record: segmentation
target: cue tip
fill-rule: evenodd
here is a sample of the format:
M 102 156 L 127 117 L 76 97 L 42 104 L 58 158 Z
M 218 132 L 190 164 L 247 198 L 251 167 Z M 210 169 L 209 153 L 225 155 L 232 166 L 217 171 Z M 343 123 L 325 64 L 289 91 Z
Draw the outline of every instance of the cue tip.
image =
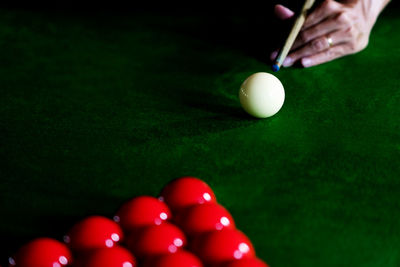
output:
M 277 64 L 279 63 L 274 63 L 272 66 L 272 70 L 275 72 L 279 71 L 280 69 L 279 65 Z

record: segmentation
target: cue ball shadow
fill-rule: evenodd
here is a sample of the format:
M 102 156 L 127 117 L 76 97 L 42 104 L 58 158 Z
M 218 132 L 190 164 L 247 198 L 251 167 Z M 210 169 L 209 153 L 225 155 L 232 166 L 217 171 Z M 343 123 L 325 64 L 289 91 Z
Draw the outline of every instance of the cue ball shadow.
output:
M 237 101 L 233 101 L 221 95 L 216 94 L 212 94 L 208 91 L 187 91 L 185 98 L 181 98 L 181 102 L 191 108 L 202 110 L 206 112 L 210 112 L 214 113 L 219 116 L 220 115 L 224 117 L 229 120 L 252 120 L 254 119 L 244 112 L 240 105 L 239 99 L 237 97 Z M 236 90 L 232 90 L 236 95 Z

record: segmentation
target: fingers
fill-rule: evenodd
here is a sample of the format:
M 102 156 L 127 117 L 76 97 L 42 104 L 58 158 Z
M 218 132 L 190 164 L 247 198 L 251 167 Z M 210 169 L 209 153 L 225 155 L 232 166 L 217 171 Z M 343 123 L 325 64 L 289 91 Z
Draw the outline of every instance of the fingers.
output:
M 312 66 L 326 62 L 342 56 L 360 51 L 368 42 L 362 41 L 366 38 L 357 26 L 357 14 L 349 7 L 341 3 L 334 0 L 325 0 L 322 4 L 315 9 L 307 18 L 304 25 L 289 54 L 283 63 L 284 68 L 291 66 L 298 61 L 305 67 Z M 286 19 L 294 15 L 290 10 L 280 5 L 275 6 L 275 14 L 282 19 Z M 277 50 L 270 55 L 273 61 L 277 54 Z
M 332 16 L 338 13 L 342 10 L 342 4 L 339 3 L 333 0 L 325 0 L 322 4 L 315 9 L 311 14 L 309 14 L 303 26 L 303 29 L 306 29 L 315 25 Z
M 295 51 L 289 54 L 283 64 L 284 67 L 288 67 L 293 65 L 297 61 L 302 58 L 311 56 L 312 55 L 317 54 L 328 49 L 332 49 L 331 44 L 329 44 L 328 38 L 331 38 L 332 45 L 337 45 L 345 43 L 352 41 L 353 37 L 352 31 L 348 30 L 343 30 L 339 31 L 336 31 L 329 34 L 317 38 L 313 40 L 306 45 Z
M 275 5 L 274 12 L 277 17 L 282 20 L 285 20 L 290 18 L 294 16 L 295 13 L 289 9 L 285 7 L 282 5 Z
M 288 67 L 292 66 L 295 62 L 304 57 L 306 57 L 325 50 L 329 48 L 330 46 L 326 37 L 319 37 L 311 42 L 310 44 L 299 49 L 295 51 L 288 55 L 283 63 L 283 67 Z
M 331 32 L 343 29 L 349 24 L 347 16 L 343 13 L 339 13 L 334 17 L 332 17 L 320 23 L 310 27 L 300 32 L 299 36 L 294 43 L 291 50 L 294 50 L 319 37 L 324 36 Z
M 329 49 L 313 55 L 308 57 L 305 57 L 301 59 L 301 64 L 305 67 L 309 67 L 321 64 L 341 57 L 346 55 L 350 53 L 353 49 L 352 45 L 348 43 L 343 44 L 339 45 L 333 47 Z

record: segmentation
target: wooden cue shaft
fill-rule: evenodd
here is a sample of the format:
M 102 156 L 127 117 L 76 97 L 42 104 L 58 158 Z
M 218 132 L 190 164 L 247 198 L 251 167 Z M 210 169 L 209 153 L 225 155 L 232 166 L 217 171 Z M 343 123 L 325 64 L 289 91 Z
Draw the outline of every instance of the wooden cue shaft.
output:
M 278 70 L 280 68 L 289 52 L 292 46 L 306 19 L 307 13 L 309 10 L 313 5 L 315 1 L 316 0 L 305 0 L 305 2 L 302 8 L 301 12 L 296 19 L 294 24 L 288 37 L 285 42 L 284 46 L 283 47 L 279 53 L 274 64 L 278 66 Z

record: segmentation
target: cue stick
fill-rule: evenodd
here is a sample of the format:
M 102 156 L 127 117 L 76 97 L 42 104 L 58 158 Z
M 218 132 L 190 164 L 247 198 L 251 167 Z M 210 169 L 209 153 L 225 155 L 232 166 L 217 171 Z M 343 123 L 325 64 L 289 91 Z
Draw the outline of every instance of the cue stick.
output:
M 306 19 L 307 13 L 311 8 L 316 0 L 305 0 L 305 2 L 299 14 L 296 19 L 289 35 L 287 38 L 283 47 L 280 51 L 272 67 L 273 71 L 275 72 L 279 70 L 290 50 L 292 46 Z

